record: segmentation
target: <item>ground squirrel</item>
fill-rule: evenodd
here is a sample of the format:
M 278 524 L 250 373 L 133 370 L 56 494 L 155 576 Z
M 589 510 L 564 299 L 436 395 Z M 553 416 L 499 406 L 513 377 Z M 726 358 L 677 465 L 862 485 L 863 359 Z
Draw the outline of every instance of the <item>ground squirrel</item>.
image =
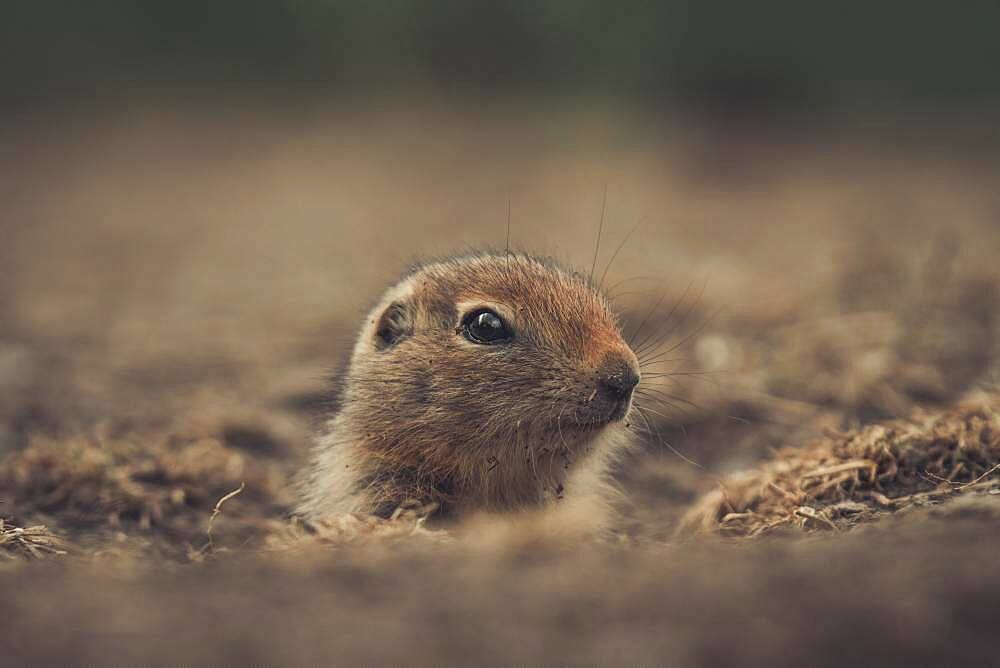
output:
M 303 481 L 302 515 L 313 519 L 344 512 L 387 516 L 404 503 L 435 504 L 441 517 L 472 511 L 503 511 L 600 502 L 610 460 L 634 440 L 628 424 L 634 390 L 640 379 L 639 361 L 625 341 L 612 306 L 587 277 L 562 268 L 556 261 L 508 251 L 473 253 L 421 265 L 388 290 L 364 322 L 341 382 L 340 408 L 324 422 Z

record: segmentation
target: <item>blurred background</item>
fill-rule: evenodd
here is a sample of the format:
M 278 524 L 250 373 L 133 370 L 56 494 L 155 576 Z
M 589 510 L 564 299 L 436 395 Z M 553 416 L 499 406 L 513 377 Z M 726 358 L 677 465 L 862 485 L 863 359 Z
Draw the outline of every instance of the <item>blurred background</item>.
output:
M 2 99 L 7 109 L 25 115 L 45 109 L 72 113 L 115 105 L 134 97 L 173 102 L 233 98 L 272 108 L 292 109 L 313 103 L 414 94 L 495 101 L 517 99 L 538 106 L 574 107 L 589 105 L 776 123 L 866 126 L 938 122 L 993 125 L 1000 100 L 996 71 L 1000 58 L 996 37 L 1000 8 L 986 0 L 947 6 L 929 0 L 812 4 L 775 0 L 749 4 L 676 0 L 621 5 L 590 0 L 551 0 L 536 3 L 474 0 L 391 1 L 376 3 L 324 1 L 248 2 L 223 1 L 211 3 L 102 0 L 84 5 L 46 1 L 10 3 L 0 34 L 4 46 Z

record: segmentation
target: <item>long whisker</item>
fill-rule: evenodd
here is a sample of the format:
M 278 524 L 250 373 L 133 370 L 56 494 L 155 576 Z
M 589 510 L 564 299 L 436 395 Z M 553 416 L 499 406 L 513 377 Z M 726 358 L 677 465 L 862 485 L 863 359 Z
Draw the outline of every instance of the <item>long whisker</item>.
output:
M 618 281 L 611 285 L 607 290 L 608 293 L 610 293 L 617 287 L 629 282 L 640 280 L 653 281 L 659 280 L 650 276 L 635 276 L 624 279 Z
M 505 251 L 505 255 L 508 260 L 508 265 L 509 267 L 510 247 L 511 217 L 511 201 L 508 196 L 506 203 L 506 232 Z
M 674 454 L 689 464 L 701 469 L 705 469 L 702 465 L 686 456 L 664 439 L 660 431 L 652 426 L 648 418 L 644 415 L 645 408 L 637 405 L 636 407 L 651 431 L 651 435 L 653 432 L 657 437 L 661 446 L 665 446 Z
M 624 237 L 615 250 L 607 264 L 601 276 L 597 290 L 601 289 L 608 272 L 617 256 L 631 237 L 641 224 L 641 220 Z
M 672 353 L 692 339 L 702 333 L 724 309 L 724 307 L 720 307 L 715 311 L 700 325 L 686 336 L 669 348 L 659 353 L 651 359 L 649 358 L 642 359 L 641 362 L 646 363 L 651 362 L 660 356 Z
M 692 280 L 686 287 L 680 298 L 672 307 L 665 317 L 661 319 L 661 322 L 667 323 L 678 307 L 685 299 L 693 284 Z M 652 314 L 656 310 L 666 297 L 665 291 L 647 314 L 642 323 L 633 336 L 637 336 Z M 641 349 L 648 337 L 634 347 L 638 356 L 642 351 Z M 655 328 L 652 333 L 655 333 Z
M 655 393 L 673 401 L 678 401 L 698 410 L 705 410 L 703 407 L 691 401 L 655 388 L 646 388 L 641 392 L 646 393 Z
M 696 361 L 689 357 L 669 357 L 657 360 L 656 363 L 660 364 L 675 363 L 673 362 L 683 363 Z M 643 377 L 655 377 L 663 375 L 669 375 L 669 371 L 643 371 Z M 646 362 L 640 362 L 640 369 L 650 368 L 654 365 Z
M 626 339 L 629 345 L 634 348 L 633 343 L 634 338 L 640 333 L 647 323 L 652 315 L 664 300 L 666 297 L 666 290 L 664 290 L 656 302 L 651 306 L 638 326 Z
M 660 337 L 658 341 L 640 354 L 638 356 L 641 363 L 650 363 L 656 361 L 661 361 L 664 356 L 672 354 L 679 348 L 696 336 L 702 333 L 721 310 L 721 308 L 696 327 L 676 343 L 667 348 L 661 348 L 666 344 L 670 337 L 670 333 Z
M 667 401 L 658 400 L 672 410 L 676 410 L 683 414 L 686 417 L 690 417 L 690 413 L 686 410 L 678 406 Z M 672 419 L 671 416 L 661 413 L 647 406 L 643 406 L 643 410 L 652 413 L 665 420 L 669 421 Z M 654 398 L 644 394 L 643 398 L 647 398 L 653 400 Z
M 637 290 L 632 291 L 625 291 L 620 293 L 612 294 L 606 294 L 606 298 L 610 301 L 614 301 L 622 298 L 627 296 L 638 295 L 645 297 L 649 297 L 653 294 L 647 291 Z
M 707 285 L 707 278 L 698 294 L 691 302 L 685 312 L 675 324 L 657 335 L 655 330 L 649 335 L 639 344 L 637 354 L 641 355 L 651 350 L 656 350 L 661 343 L 665 341 L 683 326 L 692 314 L 702 298 Z M 683 301 L 693 283 L 693 280 L 688 286 L 681 298 L 675 305 L 674 309 L 661 321 L 665 324 L 669 322 L 676 309 Z
M 505 247 L 506 253 L 509 257 L 510 251 L 510 241 L 511 219 L 511 201 L 508 196 L 506 203 L 506 243 Z
M 593 286 L 593 279 L 596 268 L 605 218 L 607 199 L 607 185 L 605 182 L 603 190 L 602 206 L 597 238 L 592 265 L 588 279 L 588 285 Z
M 642 374 L 642 378 L 650 378 L 667 377 L 675 375 L 679 375 L 677 371 L 644 371 Z M 690 358 L 666 358 L 657 361 L 659 363 L 682 362 L 687 362 L 694 361 Z M 644 368 L 649 365 L 642 365 L 641 368 Z M 706 371 L 706 374 L 714 372 Z M 680 371 L 680 373 L 685 373 L 684 371 Z

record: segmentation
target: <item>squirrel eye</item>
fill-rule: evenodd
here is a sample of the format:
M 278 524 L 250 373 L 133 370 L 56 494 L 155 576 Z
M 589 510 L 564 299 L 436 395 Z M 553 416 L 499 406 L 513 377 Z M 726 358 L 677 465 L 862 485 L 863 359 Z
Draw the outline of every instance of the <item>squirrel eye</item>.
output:
M 468 313 L 463 319 L 461 329 L 464 336 L 471 342 L 484 345 L 504 343 L 513 338 L 513 334 L 500 316 L 491 310 L 487 309 L 481 309 Z

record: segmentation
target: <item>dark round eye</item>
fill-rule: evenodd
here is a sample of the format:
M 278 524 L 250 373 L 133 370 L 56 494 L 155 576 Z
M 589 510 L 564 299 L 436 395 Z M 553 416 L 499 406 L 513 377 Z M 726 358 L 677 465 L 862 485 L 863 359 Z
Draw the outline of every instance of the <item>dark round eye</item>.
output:
M 481 309 L 471 312 L 463 318 L 461 330 L 465 337 L 473 343 L 482 344 L 497 344 L 509 341 L 514 336 L 501 317 L 493 311 L 486 309 Z

